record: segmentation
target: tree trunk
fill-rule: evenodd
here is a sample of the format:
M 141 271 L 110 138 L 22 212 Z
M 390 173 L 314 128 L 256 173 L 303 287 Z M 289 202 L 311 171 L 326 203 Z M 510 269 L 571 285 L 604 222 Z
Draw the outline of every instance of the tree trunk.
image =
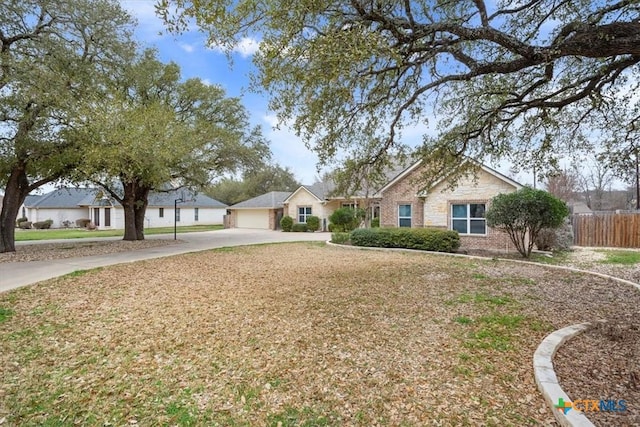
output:
M 5 191 L 2 207 L 0 214 L 0 253 L 11 252 L 15 252 L 15 223 L 19 210 L 30 190 L 28 181 L 23 164 L 13 169 L 9 177 Z
M 123 240 L 128 241 L 133 241 L 137 240 L 137 236 L 135 222 L 135 215 L 134 206 L 135 202 L 132 197 L 127 197 L 126 194 L 123 200 L 124 220 L 124 224 L 125 230 Z
M 148 188 L 138 188 L 138 191 L 136 193 L 136 200 L 134 206 L 135 221 L 136 233 L 137 240 L 144 240 L 144 225 L 146 209 L 148 205 L 148 195 L 150 191 Z
M 123 240 L 131 241 L 140 240 L 144 240 L 144 218 L 148 201 L 148 195 L 151 189 L 137 182 L 123 183 L 124 194 L 122 204 L 124 209 L 125 231 Z

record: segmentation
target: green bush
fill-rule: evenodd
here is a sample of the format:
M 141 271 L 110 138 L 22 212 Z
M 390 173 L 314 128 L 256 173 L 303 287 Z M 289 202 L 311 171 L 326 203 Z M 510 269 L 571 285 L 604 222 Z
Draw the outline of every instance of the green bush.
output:
M 307 216 L 307 220 L 306 222 L 308 230 L 313 232 L 317 231 L 320 227 L 320 221 L 319 217 L 311 215 L 313 216 Z
M 283 216 L 280 221 L 280 225 L 282 229 L 282 231 L 287 232 L 288 232 L 292 231 L 292 227 L 294 223 L 293 218 L 287 215 L 288 216 Z
M 28 221 L 23 221 L 19 223 L 19 228 L 22 229 L 31 229 L 32 227 L 32 222 Z
M 308 227 L 306 223 L 295 223 L 297 224 L 293 224 L 291 231 L 296 232 L 306 232 L 308 231 Z
M 549 228 L 554 229 L 560 227 L 570 212 L 565 203 L 548 192 L 528 187 L 525 187 L 512 193 L 499 194 L 493 198 L 490 206 L 485 214 L 487 225 L 507 233 L 521 255 L 526 258 L 530 256 L 533 247 L 542 229 Z
M 354 230 L 351 234 L 351 243 L 356 246 L 375 247 L 415 249 L 442 252 L 456 252 L 460 246 L 460 241 L 458 233 L 454 231 L 429 228 L 376 228 L 374 229 L 360 229 Z
M 348 232 L 357 228 L 364 216 L 365 212 L 361 209 L 355 209 L 347 207 L 343 207 L 335 210 L 331 215 L 329 219 L 333 227 L 330 227 L 329 231 L 344 232 Z
M 349 242 L 350 240 L 351 233 L 341 232 L 333 232 L 331 236 L 331 242 L 334 243 L 339 244 L 343 244 Z
M 20 227 L 20 224 L 23 222 L 28 222 L 28 218 L 26 217 L 21 217 L 16 220 L 16 227 Z
M 90 219 L 86 218 L 80 218 L 82 219 L 78 219 L 75 221 L 77 226 L 81 228 L 85 228 L 91 221 Z
M 51 219 L 49 219 L 45 221 L 41 221 L 33 223 L 33 228 L 38 229 L 50 229 L 53 222 Z
M 371 228 L 379 228 L 380 226 L 380 218 L 373 218 L 371 221 Z

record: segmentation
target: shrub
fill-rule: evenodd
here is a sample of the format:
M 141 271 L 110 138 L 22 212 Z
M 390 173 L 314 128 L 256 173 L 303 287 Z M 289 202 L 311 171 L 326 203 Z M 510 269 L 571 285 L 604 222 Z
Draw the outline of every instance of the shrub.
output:
M 333 225 L 333 231 L 330 227 L 330 231 L 343 232 L 348 232 L 353 230 L 358 227 L 359 224 L 364 217 L 365 212 L 361 209 L 355 209 L 347 207 L 343 207 L 335 210 L 329 218 L 330 221 Z
M 570 249 L 573 244 L 573 228 L 570 220 L 567 218 L 562 226 L 555 228 L 544 228 L 539 232 L 535 242 L 537 249 L 547 251 L 556 250 L 565 251 Z
M 90 221 L 86 226 L 87 229 L 92 231 L 97 229 L 97 227 L 94 223 Z
M 85 228 L 91 221 L 90 219 L 86 218 L 76 219 L 76 225 L 81 228 Z
M 283 216 L 280 221 L 280 226 L 283 232 L 290 232 L 294 223 L 293 218 L 287 215 L 288 216 Z
M 64 228 L 70 228 L 72 225 L 72 221 L 68 220 L 63 220 L 65 221 L 61 221 L 63 222 L 61 223 Z
M 492 200 L 491 205 L 485 214 L 487 225 L 506 232 L 521 255 L 526 258 L 530 256 L 531 251 L 540 231 L 545 228 L 557 228 L 562 225 L 570 212 L 564 202 L 545 191 L 525 187 L 515 192 L 497 195 Z
M 32 222 L 28 221 L 23 221 L 19 223 L 19 228 L 24 229 L 31 229 L 32 227 Z
M 308 231 L 308 227 L 306 223 L 295 223 L 297 224 L 293 224 L 291 231 L 296 232 L 306 232 Z
M 16 227 L 20 227 L 20 224 L 23 222 L 28 222 L 28 218 L 26 217 L 21 217 L 16 220 Z
M 312 215 L 307 217 L 307 221 L 306 222 L 308 230 L 312 232 L 319 230 L 320 226 L 320 218 Z
M 53 222 L 51 219 L 49 219 L 45 221 L 41 221 L 33 223 L 33 227 L 36 229 L 50 229 Z
M 371 221 L 371 228 L 379 228 L 380 226 L 380 218 L 373 218 Z
M 333 232 L 331 236 L 331 242 L 334 243 L 339 244 L 343 244 L 349 242 L 350 240 L 351 233 L 341 232 Z
M 360 229 L 354 230 L 351 234 L 351 243 L 356 246 L 416 249 L 441 252 L 456 252 L 460 245 L 459 234 L 455 231 L 427 228 L 376 228 L 374 229 Z

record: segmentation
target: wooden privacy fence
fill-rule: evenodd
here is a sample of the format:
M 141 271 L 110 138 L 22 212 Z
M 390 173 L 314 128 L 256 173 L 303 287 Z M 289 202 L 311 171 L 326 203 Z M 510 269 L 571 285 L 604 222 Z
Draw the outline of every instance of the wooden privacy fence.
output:
M 574 245 L 579 246 L 606 247 L 640 248 L 640 213 L 607 213 L 603 214 L 582 214 L 573 216 L 572 221 L 574 237 Z

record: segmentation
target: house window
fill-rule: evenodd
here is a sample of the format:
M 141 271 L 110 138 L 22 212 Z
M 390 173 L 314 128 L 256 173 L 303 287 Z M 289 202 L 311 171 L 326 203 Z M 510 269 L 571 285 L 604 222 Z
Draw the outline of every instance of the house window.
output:
M 298 207 L 298 223 L 306 223 L 308 217 L 312 215 L 312 208 L 309 206 L 306 206 L 302 207 Z
M 354 209 L 356 208 L 356 204 L 354 203 L 342 203 L 341 206 L 343 208 L 349 208 Z
M 105 221 L 105 227 L 110 227 L 111 225 L 111 208 L 105 208 L 104 210 L 105 218 L 104 223 Z
M 95 226 L 98 227 L 100 226 L 100 209 L 98 208 L 94 208 L 93 211 L 94 221 L 93 221 Z
M 175 215 L 175 220 L 176 222 L 180 222 L 180 208 L 176 208 Z
M 399 227 L 412 227 L 412 206 L 409 204 L 403 204 L 398 206 L 398 223 Z
M 159 208 L 159 218 L 164 218 L 164 208 L 160 207 L 162 208 Z
M 451 217 L 452 219 L 451 228 L 457 231 L 461 234 L 465 234 L 486 235 L 486 220 L 484 217 L 486 208 L 485 204 L 451 204 Z
M 194 208 L 194 221 L 198 221 L 199 219 L 199 208 L 195 207 L 197 208 Z

